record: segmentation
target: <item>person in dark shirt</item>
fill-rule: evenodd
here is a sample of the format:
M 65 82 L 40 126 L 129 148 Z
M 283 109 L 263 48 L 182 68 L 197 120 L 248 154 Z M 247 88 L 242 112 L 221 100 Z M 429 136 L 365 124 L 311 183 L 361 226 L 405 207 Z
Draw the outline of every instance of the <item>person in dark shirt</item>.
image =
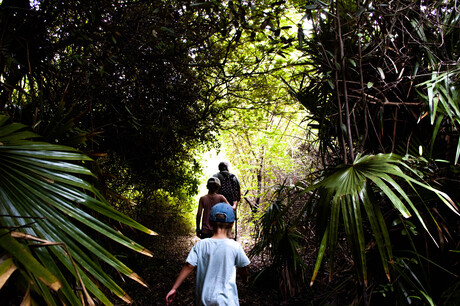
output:
M 221 187 L 218 193 L 223 195 L 227 200 L 230 205 L 232 205 L 233 209 L 236 211 L 238 203 L 241 199 L 241 188 L 239 180 L 236 175 L 229 172 L 229 167 L 228 163 L 223 161 L 219 163 L 218 168 L 219 168 L 219 172 L 213 175 L 220 180 Z

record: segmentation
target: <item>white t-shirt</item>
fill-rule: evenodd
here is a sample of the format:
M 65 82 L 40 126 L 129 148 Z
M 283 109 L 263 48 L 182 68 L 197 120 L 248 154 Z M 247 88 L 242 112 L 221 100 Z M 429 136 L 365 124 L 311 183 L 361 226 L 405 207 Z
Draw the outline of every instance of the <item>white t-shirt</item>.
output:
M 239 243 L 231 239 L 217 239 L 210 238 L 199 241 L 192 249 L 185 261 L 197 268 L 196 287 L 197 305 L 239 305 L 238 295 L 236 281 L 236 267 L 240 268 L 248 265 L 250 261 Z

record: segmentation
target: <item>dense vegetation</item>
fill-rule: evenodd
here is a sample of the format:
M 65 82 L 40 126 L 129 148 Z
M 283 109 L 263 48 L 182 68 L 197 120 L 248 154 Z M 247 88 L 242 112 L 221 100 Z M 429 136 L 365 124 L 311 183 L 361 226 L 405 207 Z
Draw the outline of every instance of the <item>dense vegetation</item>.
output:
M 130 227 L 151 234 L 172 232 L 172 222 L 186 234 L 189 226 L 181 216 L 191 215 L 201 176 L 200 155 L 212 148 L 225 150 L 243 182 L 242 220 L 246 220 L 255 242 L 251 255 L 268 255 L 269 265 L 261 272 L 278 281 L 273 284 L 285 296 L 293 296 L 323 278 L 323 268 L 328 268 L 330 285 L 336 287 L 324 302 L 369 304 L 371 300 L 393 303 L 449 304 L 459 300 L 458 257 L 458 174 L 460 113 L 458 92 L 460 23 L 455 2 L 449 1 L 299 1 L 107 1 L 5 0 L 0 2 L 1 47 L 0 52 L 0 255 L 0 298 L 11 303 L 92 304 L 94 298 L 109 305 L 112 293 L 126 301 L 132 300 L 115 281 L 113 269 L 145 285 L 144 280 L 107 250 L 118 250 L 114 242 L 147 255 L 152 253 L 122 234 Z M 267 278 L 255 276 L 255 284 Z

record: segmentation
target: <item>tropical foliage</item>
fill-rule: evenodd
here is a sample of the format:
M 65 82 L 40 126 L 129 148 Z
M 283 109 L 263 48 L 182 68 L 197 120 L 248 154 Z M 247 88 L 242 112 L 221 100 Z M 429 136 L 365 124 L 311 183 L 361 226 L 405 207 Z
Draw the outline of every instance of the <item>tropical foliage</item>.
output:
M 29 1 L 3 0 L 0 4 L 1 49 L 0 54 L 0 139 L 2 215 L 1 220 L 1 295 L 8 285 L 24 293 L 24 300 L 73 303 L 91 302 L 92 296 L 108 304 L 107 291 L 129 299 L 106 272 L 106 265 L 143 282 L 99 243 L 107 237 L 141 253 L 144 249 L 108 226 L 110 219 L 147 232 L 151 231 L 119 212 L 156 227 L 165 225 L 178 215 L 190 215 L 200 176 L 199 154 L 224 142 L 243 178 L 247 202 L 253 211 L 262 210 L 264 215 L 252 214 L 258 240 L 251 254 L 268 254 L 285 295 L 298 293 L 307 277 L 311 283 L 322 278 L 322 263 L 327 261 L 330 281 L 339 278 L 348 303 L 369 303 L 371 292 L 406 304 L 416 298 L 428 303 L 451 300 L 459 283 L 457 275 L 444 267 L 459 265 L 454 256 L 458 241 L 458 161 L 460 156 L 458 87 L 459 21 L 455 1 L 389 1 L 310 0 L 272 1 L 81 1 L 77 3 L 51 0 Z M 343 278 L 353 267 L 356 278 Z M 440 288 L 449 282 L 454 284 L 444 293 Z M 13 284 L 31 284 L 28 289 Z
M 428 303 L 441 299 L 442 285 L 434 284 L 427 271 L 429 263 L 421 253 L 423 245 L 430 245 L 429 249 L 448 262 L 456 260 L 442 251 L 446 248 L 456 248 L 455 241 L 447 242 L 455 228 L 451 226 L 458 218 L 458 192 L 454 182 L 457 178 L 458 144 L 457 66 L 455 60 L 458 56 L 458 23 L 455 4 L 441 1 L 427 3 L 416 1 L 369 1 L 362 3 L 351 1 L 310 1 L 306 3 L 295 1 L 306 23 L 301 25 L 297 38 L 302 55 L 297 62 L 298 67 L 304 65 L 304 71 L 284 80 L 291 93 L 310 113 L 311 126 L 317 128 L 323 170 L 315 183 L 308 181 L 299 185 L 304 187 L 309 199 L 301 208 L 285 199 L 284 208 L 268 227 L 294 220 L 292 230 L 300 230 L 301 218 L 308 229 L 311 225 L 311 217 L 316 218 L 315 232 L 319 234 L 319 251 L 310 283 L 316 279 L 324 256 L 328 256 L 330 281 L 336 270 L 336 248 L 341 247 L 341 256 L 348 256 L 341 241 L 345 239 L 357 277 L 357 297 L 347 297 L 351 301 L 367 304 L 371 298 L 368 294 L 378 284 L 385 283 L 373 274 L 369 283 L 369 271 L 386 274 L 394 292 L 385 294 L 404 303 L 410 302 L 412 294 Z M 369 265 L 368 261 L 376 262 L 375 255 L 379 259 L 381 270 Z M 447 272 L 445 285 L 457 277 Z M 298 219 L 292 216 L 296 210 L 302 212 Z M 264 245 L 276 247 L 275 240 Z M 267 217 L 273 213 L 271 207 L 266 213 Z M 434 265 L 441 270 L 443 265 Z
M 29 217 L 36 217 L 38 221 L 22 230 L 43 243 L 84 248 L 68 250 L 69 258 L 57 246 L 34 248 L 34 252 L 48 254 L 61 260 L 52 269 L 39 260 L 60 282 L 75 271 L 81 272 L 80 265 L 94 268 L 103 278 L 89 277 L 93 283 L 99 282 L 120 296 L 126 295 L 103 272 L 95 257 L 99 257 L 123 273 L 131 275 L 130 270 L 117 261 L 101 246 L 87 253 L 86 248 L 99 243 L 82 236 L 93 230 L 103 239 L 107 235 L 125 244 L 141 248 L 109 228 L 103 215 L 147 230 L 109 207 L 103 197 L 107 197 L 115 208 L 137 218 L 151 214 L 164 221 L 177 211 L 190 210 L 190 199 L 197 189 L 200 167 L 195 156 L 212 145 L 220 126 L 227 115 L 224 110 L 235 107 L 236 103 L 225 99 L 237 91 L 239 81 L 248 75 L 248 67 L 257 66 L 261 61 L 246 53 L 236 53 L 235 49 L 252 37 L 260 42 L 256 55 L 263 57 L 264 28 L 274 31 L 271 9 L 278 7 L 261 0 L 250 5 L 230 2 L 185 3 L 181 1 L 131 2 L 95 1 L 78 3 L 57 1 L 6 1 L 0 3 L 0 25 L 2 32 L 0 59 L 0 113 L 9 115 L 13 121 L 28 125 L 32 129 L 24 136 L 12 137 L 28 146 L 39 146 L 34 168 L 20 153 L 15 165 L 34 173 L 3 171 L 16 180 L 9 189 L 9 199 L 2 222 L 5 228 L 26 226 Z M 104 303 L 110 303 L 94 285 L 85 282 L 87 278 L 83 273 L 82 284 L 71 281 L 61 284 L 67 294 L 64 300 L 71 304 L 75 302 L 74 286 L 85 288 Z M 58 233 L 48 233 L 52 226 L 39 219 L 52 212 L 57 214 L 53 229 L 59 228 Z M 26 205 L 23 210 L 15 211 L 22 200 L 16 194 L 24 194 L 25 200 L 44 204 L 37 207 Z M 71 165 L 55 162 L 56 156 L 72 156 Z M 51 301 L 46 287 L 37 282 L 45 299 Z M 70 257 L 78 259 L 75 269 L 69 270 Z M 5 284 L 13 287 L 13 280 L 19 273 L 14 273 Z M 60 228 L 82 232 L 76 237 Z M 34 184 L 15 184 L 24 181 L 23 174 Z M 270 101 L 255 101 L 254 106 L 268 104 Z M 33 140 L 40 134 L 44 143 Z M 83 257 L 95 251 L 94 258 Z M 66 155 L 52 152 L 74 152 Z M 62 192 L 66 188 L 71 188 L 71 193 Z M 84 167 L 74 165 L 84 161 Z M 29 186 L 40 187 L 37 191 Z M 46 283 L 53 284 L 51 277 Z M 88 156 L 97 162 L 91 163 Z M 162 209 L 170 211 L 158 213 Z
M 99 258 L 103 263 L 146 286 L 148 285 L 134 272 L 93 239 L 96 234 L 103 235 L 126 247 L 147 255 L 152 253 L 100 220 L 105 217 L 150 234 L 155 233 L 112 208 L 94 187 L 83 178 L 93 174 L 83 165 L 92 160 L 71 147 L 56 145 L 36 140 L 39 136 L 22 124 L 8 122 L 8 117 L 0 116 L 0 158 L 2 166 L 0 171 L 1 221 L 1 248 L 2 262 L 1 285 L 9 284 L 9 292 L 1 295 L 12 298 L 18 293 L 12 289 L 15 283 L 18 291 L 23 290 L 23 303 L 29 304 L 36 303 L 57 304 L 62 302 L 74 305 L 87 304 L 94 304 L 93 297 L 105 304 L 111 304 L 105 293 L 107 289 L 127 302 L 131 301 L 130 297 L 115 283 L 95 258 Z
M 418 223 L 426 230 L 434 240 L 421 215 L 421 207 L 416 207 L 397 180 L 404 181 L 410 186 L 418 185 L 437 194 L 441 200 L 455 213 L 459 216 L 459 211 L 456 205 L 446 194 L 420 182 L 420 177 L 413 178 L 403 172 L 401 168 L 407 168 L 399 156 L 389 155 L 367 155 L 362 157 L 358 156 L 354 163 L 349 166 L 339 166 L 332 174 L 328 175 L 319 183 L 313 187 L 320 188 L 318 204 L 318 223 L 326 225 L 322 227 L 322 241 L 312 279 L 312 284 L 316 277 L 326 249 L 329 248 L 329 272 L 332 277 L 335 250 L 339 224 L 342 219 L 347 240 L 354 259 L 357 276 L 361 283 L 368 284 L 366 255 L 366 244 L 363 226 L 363 220 L 368 220 L 369 225 L 380 256 L 384 271 L 389 281 L 394 277 L 390 271 L 390 265 L 394 263 L 394 259 L 390 235 L 378 200 L 380 196 L 375 193 L 375 188 L 386 197 L 399 215 L 405 218 L 415 215 Z

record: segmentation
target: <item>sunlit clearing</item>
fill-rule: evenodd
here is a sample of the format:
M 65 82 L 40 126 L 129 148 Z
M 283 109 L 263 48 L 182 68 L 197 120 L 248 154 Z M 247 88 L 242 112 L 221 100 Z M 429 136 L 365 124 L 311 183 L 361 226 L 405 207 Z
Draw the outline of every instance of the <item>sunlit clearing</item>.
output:
M 206 152 L 202 155 L 201 160 L 203 167 L 203 175 L 200 182 L 198 195 L 196 197 L 196 209 L 198 206 L 198 201 L 201 196 L 205 195 L 208 191 L 206 187 L 207 180 L 219 171 L 218 166 L 221 161 L 229 161 L 226 157 L 225 152 L 221 152 L 217 153 L 217 152 L 214 148 L 213 150 Z M 230 165 L 230 171 L 232 171 L 231 168 L 231 162 Z

